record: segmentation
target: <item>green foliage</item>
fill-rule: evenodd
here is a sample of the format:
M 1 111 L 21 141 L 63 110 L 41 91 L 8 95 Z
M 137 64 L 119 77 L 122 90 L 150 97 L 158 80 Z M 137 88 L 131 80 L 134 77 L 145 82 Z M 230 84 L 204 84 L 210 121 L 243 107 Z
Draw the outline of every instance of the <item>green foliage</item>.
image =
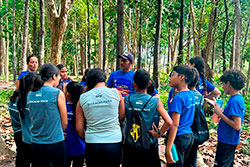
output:
M 0 105 L 6 105 L 9 101 L 10 97 L 12 96 L 13 90 L 14 89 L 8 89 L 6 90 L 0 90 Z

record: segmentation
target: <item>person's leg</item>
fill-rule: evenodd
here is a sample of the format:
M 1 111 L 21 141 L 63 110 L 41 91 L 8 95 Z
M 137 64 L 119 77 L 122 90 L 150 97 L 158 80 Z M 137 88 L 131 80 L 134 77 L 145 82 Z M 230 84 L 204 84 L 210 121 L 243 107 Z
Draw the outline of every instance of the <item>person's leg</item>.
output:
M 64 167 L 66 162 L 66 154 L 65 145 L 64 141 L 57 143 L 48 145 L 48 151 L 47 149 L 49 156 L 50 162 L 52 163 L 53 167 Z
M 16 146 L 16 162 L 15 160 L 16 167 L 22 167 L 23 163 L 22 165 L 22 162 L 24 158 L 22 153 L 23 149 L 22 148 L 23 144 L 22 139 L 22 133 L 21 131 L 19 132 L 14 133 L 14 139 Z
M 66 165 L 64 166 L 69 167 L 71 167 L 71 162 L 73 159 L 73 157 L 71 156 L 66 156 Z
M 218 143 L 216 153 L 215 161 L 214 166 L 215 167 L 233 167 L 235 151 L 236 147 L 236 145 L 230 145 L 219 142 Z
M 51 165 L 49 161 L 47 149 L 47 146 L 44 144 L 38 144 L 32 143 L 32 167 L 51 167 Z
M 192 146 L 190 151 L 188 155 L 186 160 L 185 161 L 184 166 L 187 167 L 196 167 L 197 154 L 198 146 L 195 142 Z
M 139 151 L 140 150 L 137 150 L 125 144 L 123 146 L 123 158 L 122 167 L 137 167 L 141 165 L 139 161 L 137 160 L 140 159 L 141 155 Z
M 85 143 L 85 147 L 86 161 L 86 166 L 89 167 L 96 167 L 100 165 L 101 164 L 100 160 L 101 162 L 100 158 L 101 160 L 102 156 L 100 152 L 100 148 L 99 144 L 87 143 Z M 98 161 L 96 160 L 97 158 L 98 160 Z
M 109 143 L 111 144 L 107 143 L 108 144 L 104 143 L 106 144 L 100 144 L 101 148 L 101 152 L 103 153 L 103 162 L 104 166 L 117 167 L 119 167 L 121 162 L 122 145 L 121 143 Z
M 174 142 L 176 147 L 179 160 L 179 161 L 176 162 L 176 166 L 179 167 L 183 167 L 186 159 L 187 159 L 187 155 L 188 155 L 191 149 L 193 142 L 193 135 L 191 134 L 186 134 L 177 136 L 176 137 Z
M 83 167 L 84 161 L 84 155 L 80 155 L 82 156 L 74 156 L 72 157 L 73 161 L 73 163 L 72 167 Z

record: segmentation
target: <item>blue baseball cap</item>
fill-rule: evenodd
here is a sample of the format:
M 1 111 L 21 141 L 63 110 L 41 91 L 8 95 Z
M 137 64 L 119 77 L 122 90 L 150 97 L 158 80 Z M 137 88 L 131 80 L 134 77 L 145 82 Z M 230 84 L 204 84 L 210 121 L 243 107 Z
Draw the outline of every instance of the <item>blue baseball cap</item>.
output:
M 119 56 L 118 57 L 118 58 L 122 58 L 130 61 L 131 62 L 133 62 L 133 58 L 134 59 L 132 54 L 129 52 L 125 52 L 125 53 Z

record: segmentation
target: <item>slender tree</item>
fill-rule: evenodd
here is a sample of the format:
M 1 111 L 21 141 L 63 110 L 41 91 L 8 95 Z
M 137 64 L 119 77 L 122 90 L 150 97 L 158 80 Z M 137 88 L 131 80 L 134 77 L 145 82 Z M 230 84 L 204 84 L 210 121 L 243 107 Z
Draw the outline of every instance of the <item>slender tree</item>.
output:
M 104 20 L 102 20 L 103 26 L 103 69 L 105 72 L 106 62 L 106 32 L 105 28 L 106 30 L 105 23 L 105 14 L 104 3 L 102 6 L 102 11 L 103 15 L 102 19 Z
M 12 21 L 13 19 L 12 28 L 12 62 L 13 78 L 14 82 L 16 82 L 16 60 L 15 62 L 16 57 L 15 44 L 16 44 L 15 39 L 15 0 L 13 0 L 12 7 L 13 8 L 12 11 Z
M 119 56 L 122 54 L 123 54 L 124 50 L 124 41 L 123 37 L 124 33 L 124 19 L 123 15 L 124 11 L 124 0 L 117 0 L 117 36 L 116 53 L 116 70 L 120 69 L 120 63 L 118 57 Z
M 226 27 L 223 34 L 222 47 L 222 51 L 223 65 L 223 73 L 226 69 L 226 61 L 225 48 L 226 36 L 228 31 L 229 25 L 228 9 L 227 6 L 227 0 L 224 0 L 224 5 L 226 17 Z
M 159 75 L 158 71 L 159 71 L 158 67 L 159 61 L 158 63 L 159 59 L 160 49 L 160 40 L 161 30 L 162 14 L 162 7 L 163 1 L 161 0 L 157 0 L 157 12 L 156 29 L 155 37 L 154 50 L 153 55 L 154 59 L 153 76 L 153 80 L 154 78 L 156 88 L 160 87 L 159 86 Z
M 33 23 L 32 21 L 33 27 L 33 32 L 32 37 L 33 35 L 33 41 L 32 45 L 33 49 L 33 55 L 37 56 L 37 29 L 36 14 L 36 0 L 33 0 Z
M 41 67 L 44 63 L 44 54 L 45 50 L 44 52 L 45 46 L 44 40 L 45 36 L 45 25 L 44 27 L 45 22 L 44 9 L 44 0 L 39 0 L 40 17 L 40 24 L 39 39 L 39 60 L 40 58 L 39 64 Z
M 102 0 L 98 0 L 98 23 L 99 31 L 98 46 L 99 50 L 98 59 L 98 67 L 102 69 L 103 67 L 103 2 Z
M 183 58 L 183 42 L 184 26 L 184 0 L 181 0 L 181 4 L 180 9 L 181 10 L 180 13 L 180 31 L 179 42 L 179 46 L 178 61 L 177 59 L 178 65 L 182 64 Z
M 242 49 L 242 53 L 240 59 L 240 67 L 242 71 L 243 68 L 243 60 L 245 52 L 245 48 L 248 37 L 250 22 L 250 18 L 249 18 L 247 26 L 245 35 L 243 44 Z
M 88 20 L 87 18 L 88 22 L 88 36 L 87 34 L 88 38 L 88 57 L 87 55 L 88 59 L 88 68 L 91 68 L 91 54 L 90 56 L 91 52 L 91 43 L 90 28 L 90 19 L 89 4 L 89 0 L 87 0 L 87 14 Z
M 240 65 L 240 53 L 241 37 L 241 14 L 240 1 L 238 0 L 234 0 L 235 4 L 235 17 L 236 15 L 235 22 L 236 27 L 235 42 L 235 68 L 239 69 Z
M 2 24 L 0 24 L 0 76 L 4 75 L 4 60 L 3 62 L 5 55 L 5 44 L 4 33 L 3 28 L 4 28 Z M 2 0 L 0 0 L 0 6 L 1 8 L 0 7 L 1 11 L 3 7 L 3 3 Z M 0 23 L 4 22 L 3 21 L 3 19 L 1 16 L 0 18 Z
M 4 71 L 6 77 L 5 78 L 6 82 L 10 81 L 9 80 L 9 53 L 8 55 L 9 51 L 9 33 L 7 30 L 6 35 L 6 44 L 5 59 L 5 69 L 4 67 L 5 71 L 4 69 L 5 73 Z M 6 15 L 6 29 L 9 30 L 9 28 L 8 15 Z M 6 7 L 8 10 L 8 0 L 6 0 Z
M 21 71 L 25 70 L 26 66 L 26 60 L 28 48 L 28 39 L 29 23 L 29 0 L 25 0 L 24 17 L 24 22 L 23 31 L 22 44 L 21 61 Z

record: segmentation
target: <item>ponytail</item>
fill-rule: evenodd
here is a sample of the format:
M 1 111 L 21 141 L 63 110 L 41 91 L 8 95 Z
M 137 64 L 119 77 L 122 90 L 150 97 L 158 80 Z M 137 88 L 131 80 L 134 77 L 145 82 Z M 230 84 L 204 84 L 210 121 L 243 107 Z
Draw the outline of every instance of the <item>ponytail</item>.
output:
M 34 84 L 34 80 L 38 77 L 38 74 L 33 72 L 28 73 L 25 77 L 24 75 L 20 80 L 19 91 L 19 96 L 17 104 L 17 108 L 19 112 L 22 119 L 24 119 L 25 115 L 26 114 L 24 114 L 27 101 L 27 95 L 30 90 L 32 90 Z

